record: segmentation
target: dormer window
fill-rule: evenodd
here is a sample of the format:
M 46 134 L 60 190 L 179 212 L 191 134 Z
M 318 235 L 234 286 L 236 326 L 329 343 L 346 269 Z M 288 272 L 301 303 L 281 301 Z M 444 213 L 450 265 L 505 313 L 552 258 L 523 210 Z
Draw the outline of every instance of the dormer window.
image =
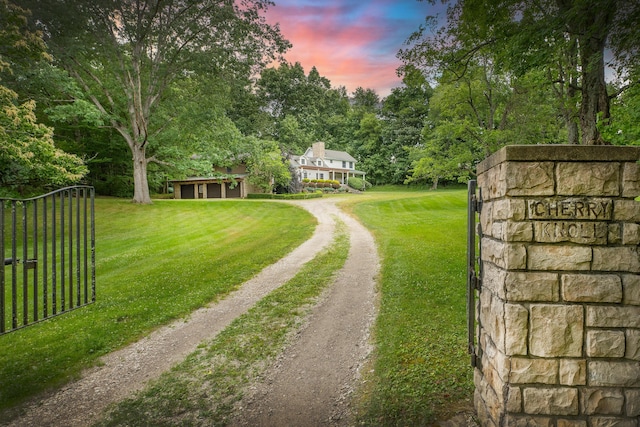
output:
M 306 165 L 306 159 L 302 158 L 300 158 L 300 164 L 302 165 Z

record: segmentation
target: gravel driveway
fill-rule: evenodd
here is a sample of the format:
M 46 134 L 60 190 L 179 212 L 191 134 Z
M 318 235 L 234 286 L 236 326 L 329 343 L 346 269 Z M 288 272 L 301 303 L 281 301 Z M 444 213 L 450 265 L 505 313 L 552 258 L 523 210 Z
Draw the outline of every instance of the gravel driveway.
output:
M 100 366 L 85 372 L 82 378 L 65 386 L 56 392 L 33 401 L 26 405 L 24 414 L 13 422 L 12 426 L 86 426 L 98 420 L 107 406 L 130 395 L 193 352 L 200 342 L 211 339 L 263 297 L 292 278 L 303 264 L 310 260 L 331 242 L 337 217 L 346 224 L 350 235 L 349 257 L 334 283 L 314 310 L 309 320 L 296 339 L 279 358 L 275 366 L 269 369 L 261 383 L 252 385 L 244 400 L 238 406 L 234 425 L 292 426 L 349 425 L 350 408 L 349 401 L 357 381 L 359 370 L 370 351 L 369 332 L 376 313 L 375 280 L 380 266 L 373 238 L 363 226 L 335 206 L 336 199 L 322 198 L 291 202 L 306 209 L 316 216 L 319 223 L 313 236 L 287 256 L 264 270 L 222 301 L 193 313 L 189 318 L 159 329 L 140 341 L 104 357 Z

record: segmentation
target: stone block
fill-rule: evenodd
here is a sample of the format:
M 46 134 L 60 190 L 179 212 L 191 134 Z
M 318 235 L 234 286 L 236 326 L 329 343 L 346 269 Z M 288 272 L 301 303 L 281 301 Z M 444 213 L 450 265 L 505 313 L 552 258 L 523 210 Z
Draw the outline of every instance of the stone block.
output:
M 500 377 L 496 369 L 493 365 L 489 359 L 483 359 L 482 370 L 483 368 L 483 380 L 486 385 L 496 392 L 496 398 L 502 406 L 503 402 L 503 396 L 502 392 L 497 393 L 498 390 L 503 390 L 505 384 Z
M 566 162 L 562 162 L 557 164 L 557 193 L 560 195 L 611 196 L 618 196 L 620 193 L 620 164 L 615 162 L 586 162 L 582 163 Z
M 593 416 L 589 418 L 590 427 L 638 427 L 637 421 L 632 419 L 620 417 L 602 416 Z
M 622 244 L 627 245 L 636 245 L 640 244 L 640 224 L 636 223 L 624 223 L 622 227 Z
M 506 270 L 498 267 L 492 263 L 484 263 L 483 268 L 482 287 L 482 291 L 493 293 L 503 300 L 506 299 L 505 286 L 506 278 L 508 274 Z
M 504 424 L 500 424 L 505 426 L 514 427 L 554 427 L 553 419 L 551 417 L 515 415 L 509 414 L 504 420 Z
M 524 412 L 528 414 L 551 415 L 578 415 L 579 411 L 578 390 L 574 388 L 562 387 L 554 388 L 525 388 L 523 391 L 523 402 Z
M 492 225 L 494 220 L 493 213 L 493 206 L 495 202 L 488 201 L 490 202 L 484 202 L 482 209 L 479 216 L 479 223 L 484 235 L 488 235 L 490 237 L 494 237 L 489 233 L 491 233 Z
M 587 341 L 587 357 L 598 357 L 621 358 L 625 356 L 625 333 L 621 330 L 591 330 L 587 331 Z
M 558 418 L 556 425 L 556 427 L 588 427 L 587 422 L 588 421 L 582 420 L 581 420 L 559 419 Z
M 625 332 L 626 341 L 625 352 L 625 358 L 632 360 L 640 361 L 640 329 L 626 329 Z
M 623 297 L 622 288 L 622 282 L 619 276 L 602 274 L 598 275 L 576 274 L 567 274 L 561 276 L 562 290 L 562 297 L 564 301 L 577 302 L 604 302 L 617 303 L 621 302 Z
M 506 195 L 513 196 L 549 196 L 554 194 L 555 181 L 553 172 L 554 166 L 554 162 L 511 162 L 505 164 L 506 190 Z
M 614 220 L 619 221 L 640 222 L 640 202 L 633 200 L 616 200 L 614 203 Z
M 478 185 L 482 192 L 483 200 L 491 200 L 504 197 L 506 194 L 506 187 L 507 189 L 505 174 L 505 167 L 503 163 L 489 169 L 484 173 L 480 174 L 478 177 Z
M 617 223 L 608 224 L 608 244 L 613 245 L 622 244 L 622 229 L 621 224 Z
M 533 226 L 531 222 L 518 222 L 508 221 L 504 223 L 504 227 L 503 231 L 504 235 L 504 240 L 511 242 L 529 242 L 533 240 Z
M 507 303 L 504 307 L 505 311 L 505 355 L 527 355 L 528 328 L 528 310 L 523 306 L 516 304 L 511 304 Z
M 522 221 L 525 219 L 526 209 L 525 201 L 518 199 L 503 199 L 493 202 L 493 219 L 499 221 Z
M 524 245 L 519 243 L 508 243 L 486 238 L 482 238 L 482 260 L 494 263 L 499 267 L 508 270 L 521 270 L 526 268 L 526 250 Z
M 545 384 L 552 385 L 558 383 L 558 360 L 552 359 L 541 359 L 539 358 L 533 359 L 521 357 L 511 357 L 511 371 L 509 377 L 509 382 L 513 384 Z
M 491 337 L 492 340 L 500 352 L 505 352 L 504 345 L 505 330 L 504 317 L 504 302 L 490 294 L 482 292 L 480 294 L 480 321 L 482 326 Z
M 539 304 L 530 306 L 530 323 L 531 327 L 529 348 L 532 355 L 543 357 L 582 357 L 583 344 L 584 316 L 582 307 L 573 305 L 549 305 Z
M 637 246 L 632 247 L 627 246 L 623 247 L 593 247 L 593 257 L 592 270 L 597 271 L 616 271 L 623 272 L 640 273 L 640 252 Z
M 627 416 L 636 417 L 640 416 L 640 389 L 626 389 L 625 392 L 626 404 L 626 408 L 625 412 Z
M 476 412 L 480 425 L 488 427 L 495 427 L 497 426 L 496 422 L 491 417 L 490 413 L 481 393 L 476 390 L 474 394 L 474 405 Z
M 528 254 L 527 265 L 529 270 L 545 270 L 549 271 L 560 270 L 576 271 L 583 270 L 589 270 L 591 266 L 592 256 L 592 249 L 588 247 L 553 245 L 532 245 L 528 247 Z
M 533 302 L 555 302 L 559 301 L 559 285 L 558 274 L 552 273 L 520 272 L 508 272 L 505 277 L 506 297 L 507 301 L 522 302 L 530 301 Z
M 540 243 L 558 243 L 569 242 L 584 245 L 606 245 L 609 234 L 609 229 L 606 222 L 580 222 L 576 221 L 572 222 L 562 221 L 534 221 L 533 241 Z
M 588 385 L 592 387 L 640 387 L 640 362 L 629 361 L 588 360 Z
M 580 359 L 561 359 L 559 362 L 559 380 L 560 384 L 569 386 L 586 385 L 586 360 Z
M 599 388 L 595 389 L 591 388 L 585 388 L 582 393 L 582 411 L 587 415 L 623 415 L 624 397 L 622 389 L 612 388 Z
M 506 241 L 505 230 L 505 222 L 501 221 L 496 221 L 491 224 L 490 235 L 492 237 L 495 239 L 502 241 Z
M 508 412 L 517 413 L 522 411 L 522 395 L 521 391 L 519 387 L 508 386 L 507 392 L 506 411 Z
M 586 327 L 612 328 L 640 328 L 640 306 L 586 306 Z
M 500 377 L 501 381 L 506 382 L 511 368 L 510 363 L 510 358 L 505 356 L 503 352 L 499 351 L 493 341 L 491 336 L 484 332 L 480 333 L 480 344 L 483 350 L 483 363 L 489 363 L 493 366 Z
M 623 167 L 622 190 L 622 197 L 634 198 L 640 196 L 640 165 L 636 162 L 626 162 Z
M 633 305 L 640 305 L 640 275 L 633 275 L 630 274 L 622 276 L 623 292 L 623 300 L 624 304 Z

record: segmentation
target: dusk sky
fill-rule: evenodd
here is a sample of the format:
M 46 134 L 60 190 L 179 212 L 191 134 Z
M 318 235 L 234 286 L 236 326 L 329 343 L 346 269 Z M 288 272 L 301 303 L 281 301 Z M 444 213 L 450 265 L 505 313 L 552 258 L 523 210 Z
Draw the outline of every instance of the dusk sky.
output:
M 374 89 L 381 98 L 387 96 L 392 88 L 400 86 L 401 82 L 395 71 L 401 64 L 396 55 L 412 32 L 418 29 L 427 15 L 435 15 L 437 11 L 428 1 L 403 0 L 274 0 L 276 4 L 267 11 L 267 19 L 270 24 L 279 23 L 282 34 L 294 45 L 284 56 L 289 63 L 300 62 L 307 74 L 315 65 L 320 75 L 329 79 L 333 87 L 345 86 L 349 95 L 358 87 Z M 443 15 L 443 7 L 438 3 L 438 8 Z

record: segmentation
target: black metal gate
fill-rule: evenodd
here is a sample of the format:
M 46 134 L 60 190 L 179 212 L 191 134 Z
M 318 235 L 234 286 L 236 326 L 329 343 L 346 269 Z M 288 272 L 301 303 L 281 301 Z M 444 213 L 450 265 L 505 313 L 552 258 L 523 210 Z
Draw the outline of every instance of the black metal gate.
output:
M 94 188 L 87 186 L 75 186 L 61 189 L 38 197 L 26 199 L 0 199 L 0 251 L 3 255 L 4 265 L 0 270 L 0 335 L 95 302 L 95 245 Z
M 481 291 L 482 273 L 482 264 L 479 260 L 481 255 L 480 250 L 476 236 L 482 238 L 482 232 L 480 224 L 476 221 L 477 215 L 481 212 L 482 204 L 481 194 L 477 187 L 477 181 L 472 180 L 468 182 L 468 200 L 467 255 L 467 305 L 468 339 L 468 351 L 471 356 L 471 364 L 474 368 L 477 364 L 476 339 L 475 323 L 476 319 L 476 292 Z

